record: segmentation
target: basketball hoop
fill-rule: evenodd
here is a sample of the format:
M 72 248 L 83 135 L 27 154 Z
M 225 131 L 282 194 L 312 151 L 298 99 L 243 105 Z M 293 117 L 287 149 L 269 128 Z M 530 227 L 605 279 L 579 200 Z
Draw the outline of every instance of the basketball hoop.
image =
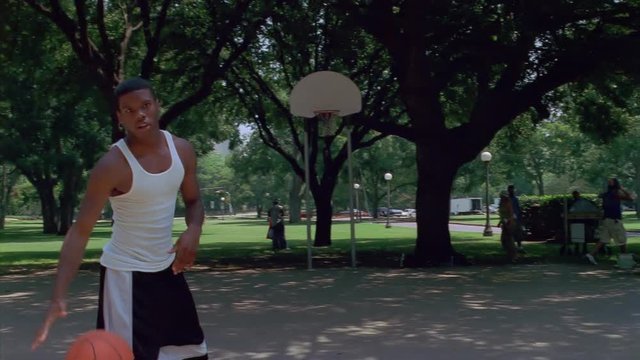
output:
M 292 90 L 289 98 L 290 112 L 295 116 L 311 119 L 316 117 L 319 137 L 332 137 L 336 135 L 337 125 L 337 118 L 360 112 L 362 105 L 362 97 L 359 89 L 353 81 L 342 74 L 331 71 L 319 71 L 307 75 L 296 84 Z M 305 127 L 304 146 L 305 176 L 305 198 L 307 209 L 307 214 L 311 213 L 310 209 L 311 199 L 309 188 L 310 188 L 309 133 Z M 349 186 L 351 229 L 351 244 L 352 266 L 356 268 L 355 241 L 355 230 L 353 222 L 353 188 Z M 312 269 L 312 263 L 311 216 L 307 216 L 306 226 L 307 230 L 307 257 L 308 269 Z M 351 133 L 347 136 L 348 149 L 349 183 L 352 183 L 351 155 Z
M 323 137 L 327 137 L 334 136 L 338 127 L 337 123 L 338 115 L 339 111 L 335 110 L 323 110 L 319 111 L 314 111 L 318 120 L 318 136 Z

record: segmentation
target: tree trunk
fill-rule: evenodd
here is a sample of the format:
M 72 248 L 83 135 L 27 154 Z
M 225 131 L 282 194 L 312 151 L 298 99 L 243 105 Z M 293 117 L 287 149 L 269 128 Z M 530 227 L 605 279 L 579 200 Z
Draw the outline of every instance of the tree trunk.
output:
M 7 167 L 4 162 L 2 165 L 2 186 L 0 189 L 1 193 L 0 194 L 0 230 L 5 229 L 5 223 L 6 211 L 8 203 L 8 182 L 7 184 L 8 179 L 7 172 L 8 172 Z
M 314 247 L 331 246 L 332 243 L 331 238 L 332 212 L 331 194 L 332 192 L 325 189 L 326 186 L 319 188 L 314 197 L 316 208 L 316 229 L 314 243 Z
M 73 223 L 74 211 L 78 203 L 78 198 L 77 194 L 80 189 L 80 183 L 82 179 L 82 173 L 79 164 L 76 166 L 71 166 L 68 168 L 63 170 L 63 188 L 59 197 L 60 209 L 60 221 L 58 231 L 58 235 L 65 235 Z
M 372 202 L 371 204 L 371 208 L 369 209 L 370 213 L 370 217 L 371 216 L 375 219 L 379 219 L 378 209 L 382 200 L 382 198 L 379 191 L 379 186 L 378 188 L 377 184 L 370 190 L 370 194 L 373 194 L 370 198 Z
M 20 176 L 20 174 L 14 167 L 9 171 L 9 166 L 5 163 L 2 170 L 2 194 L 0 194 L 0 230 L 4 228 L 6 224 L 5 220 L 8 213 L 11 196 L 12 191 Z
M 424 143 L 416 143 L 418 178 L 418 187 L 416 197 L 416 210 L 417 236 L 414 257 L 416 266 L 431 266 L 449 262 L 455 257 L 455 262 L 461 262 L 462 255 L 455 253 L 452 246 L 448 227 L 450 206 L 450 193 L 458 167 L 450 161 L 451 157 L 446 155 L 446 147 L 428 146 Z
M 57 233 L 59 235 L 65 235 L 71 226 L 73 222 L 74 212 L 74 204 L 70 201 L 61 197 L 60 200 L 60 221 Z
M 640 163 L 634 163 L 633 166 L 634 174 L 633 187 L 632 187 L 635 194 L 640 194 Z M 640 196 L 636 195 L 634 202 L 635 206 L 635 216 L 640 219 Z
M 302 191 L 304 183 L 298 176 L 294 176 L 293 175 L 289 192 L 289 223 L 299 223 L 301 220 L 300 212 L 301 214 Z
M 54 182 L 50 179 L 44 179 L 37 182 L 32 182 L 39 196 L 41 205 L 41 210 L 43 221 L 43 234 L 57 234 L 58 230 L 57 213 L 57 208 L 54 193 Z
M 543 175 L 542 171 L 537 171 L 535 177 L 535 182 L 537 187 L 538 193 L 539 196 L 543 196 L 545 195 L 544 188 L 544 184 Z

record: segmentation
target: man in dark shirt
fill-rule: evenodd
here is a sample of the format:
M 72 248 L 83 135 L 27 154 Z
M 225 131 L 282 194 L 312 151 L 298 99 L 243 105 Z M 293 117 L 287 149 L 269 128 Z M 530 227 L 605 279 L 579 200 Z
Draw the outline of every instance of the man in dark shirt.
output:
M 273 202 L 273 206 L 269 209 L 268 214 L 269 221 L 272 232 L 271 236 L 272 236 L 273 249 L 278 250 L 287 249 L 287 245 L 285 235 L 284 216 L 285 214 L 283 206 L 279 204 L 279 202 L 276 198 Z
M 621 253 L 626 253 L 626 231 L 622 222 L 622 217 L 621 200 L 633 200 L 631 194 L 622 187 L 616 178 L 612 178 L 608 180 L 607 192 L 601 194 L 603 205 L 603 219 L 600 228 L 600 234 L 599 239 L 594 250 L 584 256 L 593 264 L 598 265 L 594 257 L 604 245 L 608 243 L 613 239 L 616 244 L 620 246 Z

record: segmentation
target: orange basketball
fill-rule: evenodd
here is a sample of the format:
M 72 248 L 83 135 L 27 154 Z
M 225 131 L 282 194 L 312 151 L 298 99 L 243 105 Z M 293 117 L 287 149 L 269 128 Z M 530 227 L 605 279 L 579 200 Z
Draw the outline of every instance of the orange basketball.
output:
M 131 348 L 125 340 L 113 333 L 102 330 L 93 330 L 80 335 L 73 343 L 67 353 L 65 360 L 133 360 L 134 358 Z

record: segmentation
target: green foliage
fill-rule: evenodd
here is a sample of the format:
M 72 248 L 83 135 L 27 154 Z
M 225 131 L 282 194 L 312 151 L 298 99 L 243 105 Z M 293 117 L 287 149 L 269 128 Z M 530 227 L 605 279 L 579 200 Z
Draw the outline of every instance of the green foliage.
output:
M 243 144 L 233 151 L 227 162 L 228 166 L 233 170 L 233 179 L 241 179 L 241 181 L 235 181 L 233 185 L 237 200 L 242 203 L 257 207 L 269 205 L 273 198 L 278 198 L 284 204 L 289 203 L 288 185 L 296 175 L 292 170 L 290 165 L 285 159 L 272 149 L 265 146 L 256 132 L 252 132 Z
M 609 144 L 617 137 L 623 135 L 630 127 L 634 117 L 639 116 L 637 102 L 638 95 L 637 86 L 637 76 L 633 74 L 605 74 L 597 71 L 583 82 L 566 86 L 558 90 L 558 107 L 562 111 L 561 115 L 571 122 L 577 124 L 582 132 L 589 136 L 596 142 L 600 144 Z
M 385 201 L 387 193 L 387 183 L 383 175 L 389 171 L 393 176 L 390 186 L 393 208 L 415 208 L 415 193 L 417 186 L 417 174 L 415 158 L 415 144 L 396 136 L 391 136 L 377 142 L 366 150 L 354 153 L 353 158 L 355 181 L 361 185 L 361 191 L 367 201 L 362 206 L 369 205 L 366 209 L 374 214 L 376 208 L 387 205 L 380 205 Z M 338 194 L 343 195 L 336 198 L 336 204 L 340 204 L 339 209 L 348 209 L 348 186 L 342 186 Z M 343 184 L 348 184 L 346 178 L 347 172 L 343 169 Z
M 618 109 L 613 108 L 600 97 L 593 94 L 586 94 L 584 98 L 577 104 L 577 110 L 584 119 L 580 122 L 581 130 L 586 133 L 590 134 L 599 140 L 604 143 L 609 143 L 614 138 L 624 133 L 628 125 L 628 118 L 624 117 L 624 112 Z
M 228 198 L 228 195 L 221 195 L 220 191 L 225 191 L 231 195 L 232 206 L 235 206 L 238 202 L 236 196 L 234 176 L 226 161 L 225 156 L 215 151 L 212 151 L 207 154 L 200 157 L 198 161 L 197 177 L 201 188 L 201 194 L 203 203 L 207 212 L 216 211 L 222 211 L 220 198 L 224 197 Z M 182 203 L 178 210 L 182 210 Z
M 22 176 L 18 178 L 9 195 L 8 207 L 5 213 L 10 216 L 16 216 L 37 217 L 41 216 L 41 208 L 40 208 L 38 195 L 33 186 Z

